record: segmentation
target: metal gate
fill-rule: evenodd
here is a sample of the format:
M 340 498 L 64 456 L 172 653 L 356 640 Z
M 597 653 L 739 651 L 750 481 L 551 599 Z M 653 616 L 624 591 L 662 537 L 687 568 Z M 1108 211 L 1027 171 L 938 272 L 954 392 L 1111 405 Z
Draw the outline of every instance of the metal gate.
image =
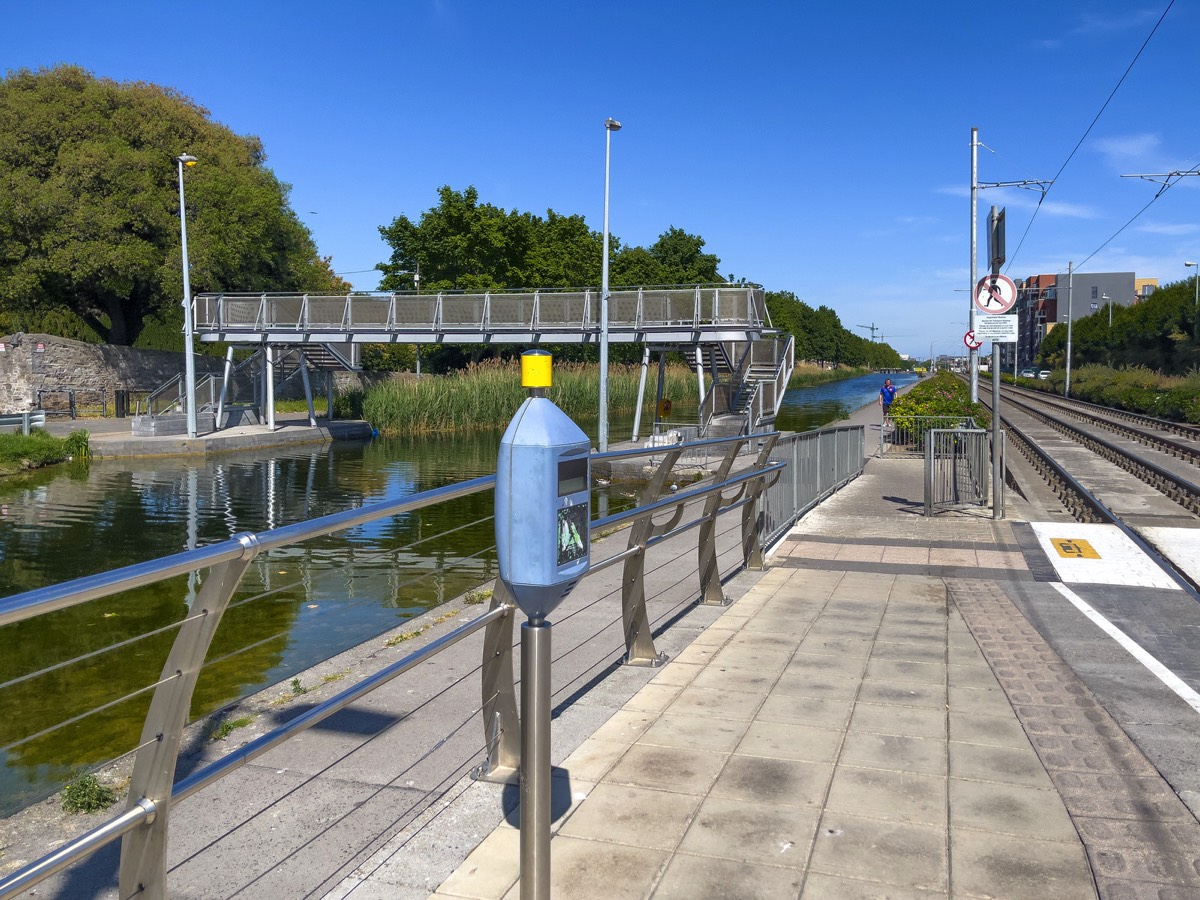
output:
M 924 515 L 929 516 L 937 511 L 974 506 L 987 506 L 989 495 L 990 433 L 982 429 L 935 429 L 927 431 L 924 450 Z M 1001 438 L 1001 454 L 1003 451 L 1003 432 Z

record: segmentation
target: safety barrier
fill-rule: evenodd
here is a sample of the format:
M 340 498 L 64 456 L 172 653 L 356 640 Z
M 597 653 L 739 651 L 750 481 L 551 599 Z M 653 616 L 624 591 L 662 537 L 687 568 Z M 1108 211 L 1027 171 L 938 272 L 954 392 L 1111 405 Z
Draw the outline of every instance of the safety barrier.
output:
M 489 611 L 180 781 L 172 783 L 191 700 L 213 637 L 244 573 L 259 554 L 494 488 L 492 475 L 255 534 L 246 533 L 212 545 L 0 600 L 0 627 L 204 569 L 203 582 L 181 622 L 158 681 L 133 693 L 152 696 L 135 754 L 126 811 L 0 881 L 0 899 L 11 898 L 109 844 L 121 839 L 120 895 L 166 896 L 167 833 L 170 807 L 325 719 L 454 643 L 483 629 L 482 713 L 487 759 L 476 773 L 487 780 L 511 780 L 520 768 L 519 730 L 512 667 L 514 605 L 499 581 Z M 788 467 L 812 463 L 835 474 L 850 466 L 856 445 L 861 469 L 861 429 L 833 429 L 832 448 L 823 451 L 819 433 L 801 436 L 799 443 L 814 453 L 789 450 L 791 462 L 772 460 L 779 435 L 770 434 L 712 440 L 663 448 L 626 450 L 592 456 L 594 462 L 651 455 L 657 464 L 636 508 L 595 519 L 589 527 L 594 535 L 629 524 L 626 548 L 592 564 L 591 572 L 622 564 L 622 612 L 626 664 L 654 666 L 664 661 L 653 644 L 644 583 L 647 549 L 696 527 L 700 602 L 725 604 L 717 563 L 716 530 L 719 515 L 740 509 L 742 564 L 761 569 L 764 527 L 759 505 L 764 490 L 775 490 Z M 722 453 L 711 478 L 679 491 L 673 471 L 685 453 Z M 758 453 L 750 465 L 735 473 L 740 451 L 747 442 Z M 785 492 L 771 501 L 772 522 L 792 517 L 783 507 Z M 807 497 L 814 492 L 791 485 L 792 497 Z M 114 698 L 100 708 L 110 708 L 125 698 Z M 108 650 L 128 649 L 124 640 Z
M 803 515 L 837 490 L 862 473 L 865 454 L 865 429 L 861 425 L 833 427 L 805 433 L 781 437 L 774 450 L 773 458 L 786 460 L 788 465 L 777 482 L 765 491 L 761 510 L 763 542 L 769 546 Z
M 970 428 L 932 429 L 924 435 L 924 515 L 931 516 L 935 511 L 972 506 L 986 506 L 989 499 L 991 459 L 991 434 L 986 430 Z M 1001 460 L 1000 471 L 1004 471 L 1003 464 L 1003 444 L 1004 436 L 1001 432 Z
M 29 435 L 32 427 L 45 428 L 46 415 L 44 410 L 39 409 L 16 413 L 0 414 L 0 428 L 9 427 L 19 428 L 22 434 Z

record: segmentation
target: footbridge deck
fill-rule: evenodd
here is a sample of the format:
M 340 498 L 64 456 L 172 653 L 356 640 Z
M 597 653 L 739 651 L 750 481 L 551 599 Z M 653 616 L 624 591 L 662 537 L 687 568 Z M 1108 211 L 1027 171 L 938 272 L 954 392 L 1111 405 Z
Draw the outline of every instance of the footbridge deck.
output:
M 195 295 L 193 308 L 196 338 L 208 342 L 287 344 L 388 343 L 496 343 L 517 344 L 598 342 L 601 330 L 600 290 L 581 290 L 516 292 L 362 293 L 335 296 L 293 293 L 209 293 Z M 608 302 L 608 333 L 611 343 L 693 344 L 756 340 L 771 330 L 762 287 L 734 285 L 699 286 L 611 290 Z

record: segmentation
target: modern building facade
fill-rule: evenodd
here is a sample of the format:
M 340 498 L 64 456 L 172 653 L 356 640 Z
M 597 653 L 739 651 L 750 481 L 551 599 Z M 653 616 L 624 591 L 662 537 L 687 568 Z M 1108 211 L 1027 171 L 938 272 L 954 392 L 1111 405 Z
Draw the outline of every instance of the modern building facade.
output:
M 1158 287 L 1158 279 L 1138 277 L 1132 272 L 1100 273 L 1076 272 L 1070 277 L 1065 273 L 1034 275 L 1016 282 L 1018 290 L 1015 308 L 1018 319 L 1018 340 L 1016 344 L 1001 344 L 1001 363 L 1005 371 L 1033 366 L 1042 341 L 1056 325 L 1083 318 L 1103 310 L 1107 304 L 1130 306 L 1148 296 Z

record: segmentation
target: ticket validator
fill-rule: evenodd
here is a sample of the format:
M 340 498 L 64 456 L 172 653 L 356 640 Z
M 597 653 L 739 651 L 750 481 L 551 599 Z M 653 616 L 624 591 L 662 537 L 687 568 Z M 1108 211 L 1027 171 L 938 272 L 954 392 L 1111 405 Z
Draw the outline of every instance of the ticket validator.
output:
M 522 721 L 520 797 L 521 900 L 542 900 L 549 897 L 550 871 L 550 668 L 551 626 L 547 618 L 587 572 L 590 564 L 590 443 L 583 431 L 544 394 L 551 383 L 551 355 L 543 351 L 528 351 L 521 358 L 522 384 L 530 394 L 515 414 L 501 440 L 496 474 L 495 521 L 499 577 L 528 618 L 521 631 L 521 695 Z

